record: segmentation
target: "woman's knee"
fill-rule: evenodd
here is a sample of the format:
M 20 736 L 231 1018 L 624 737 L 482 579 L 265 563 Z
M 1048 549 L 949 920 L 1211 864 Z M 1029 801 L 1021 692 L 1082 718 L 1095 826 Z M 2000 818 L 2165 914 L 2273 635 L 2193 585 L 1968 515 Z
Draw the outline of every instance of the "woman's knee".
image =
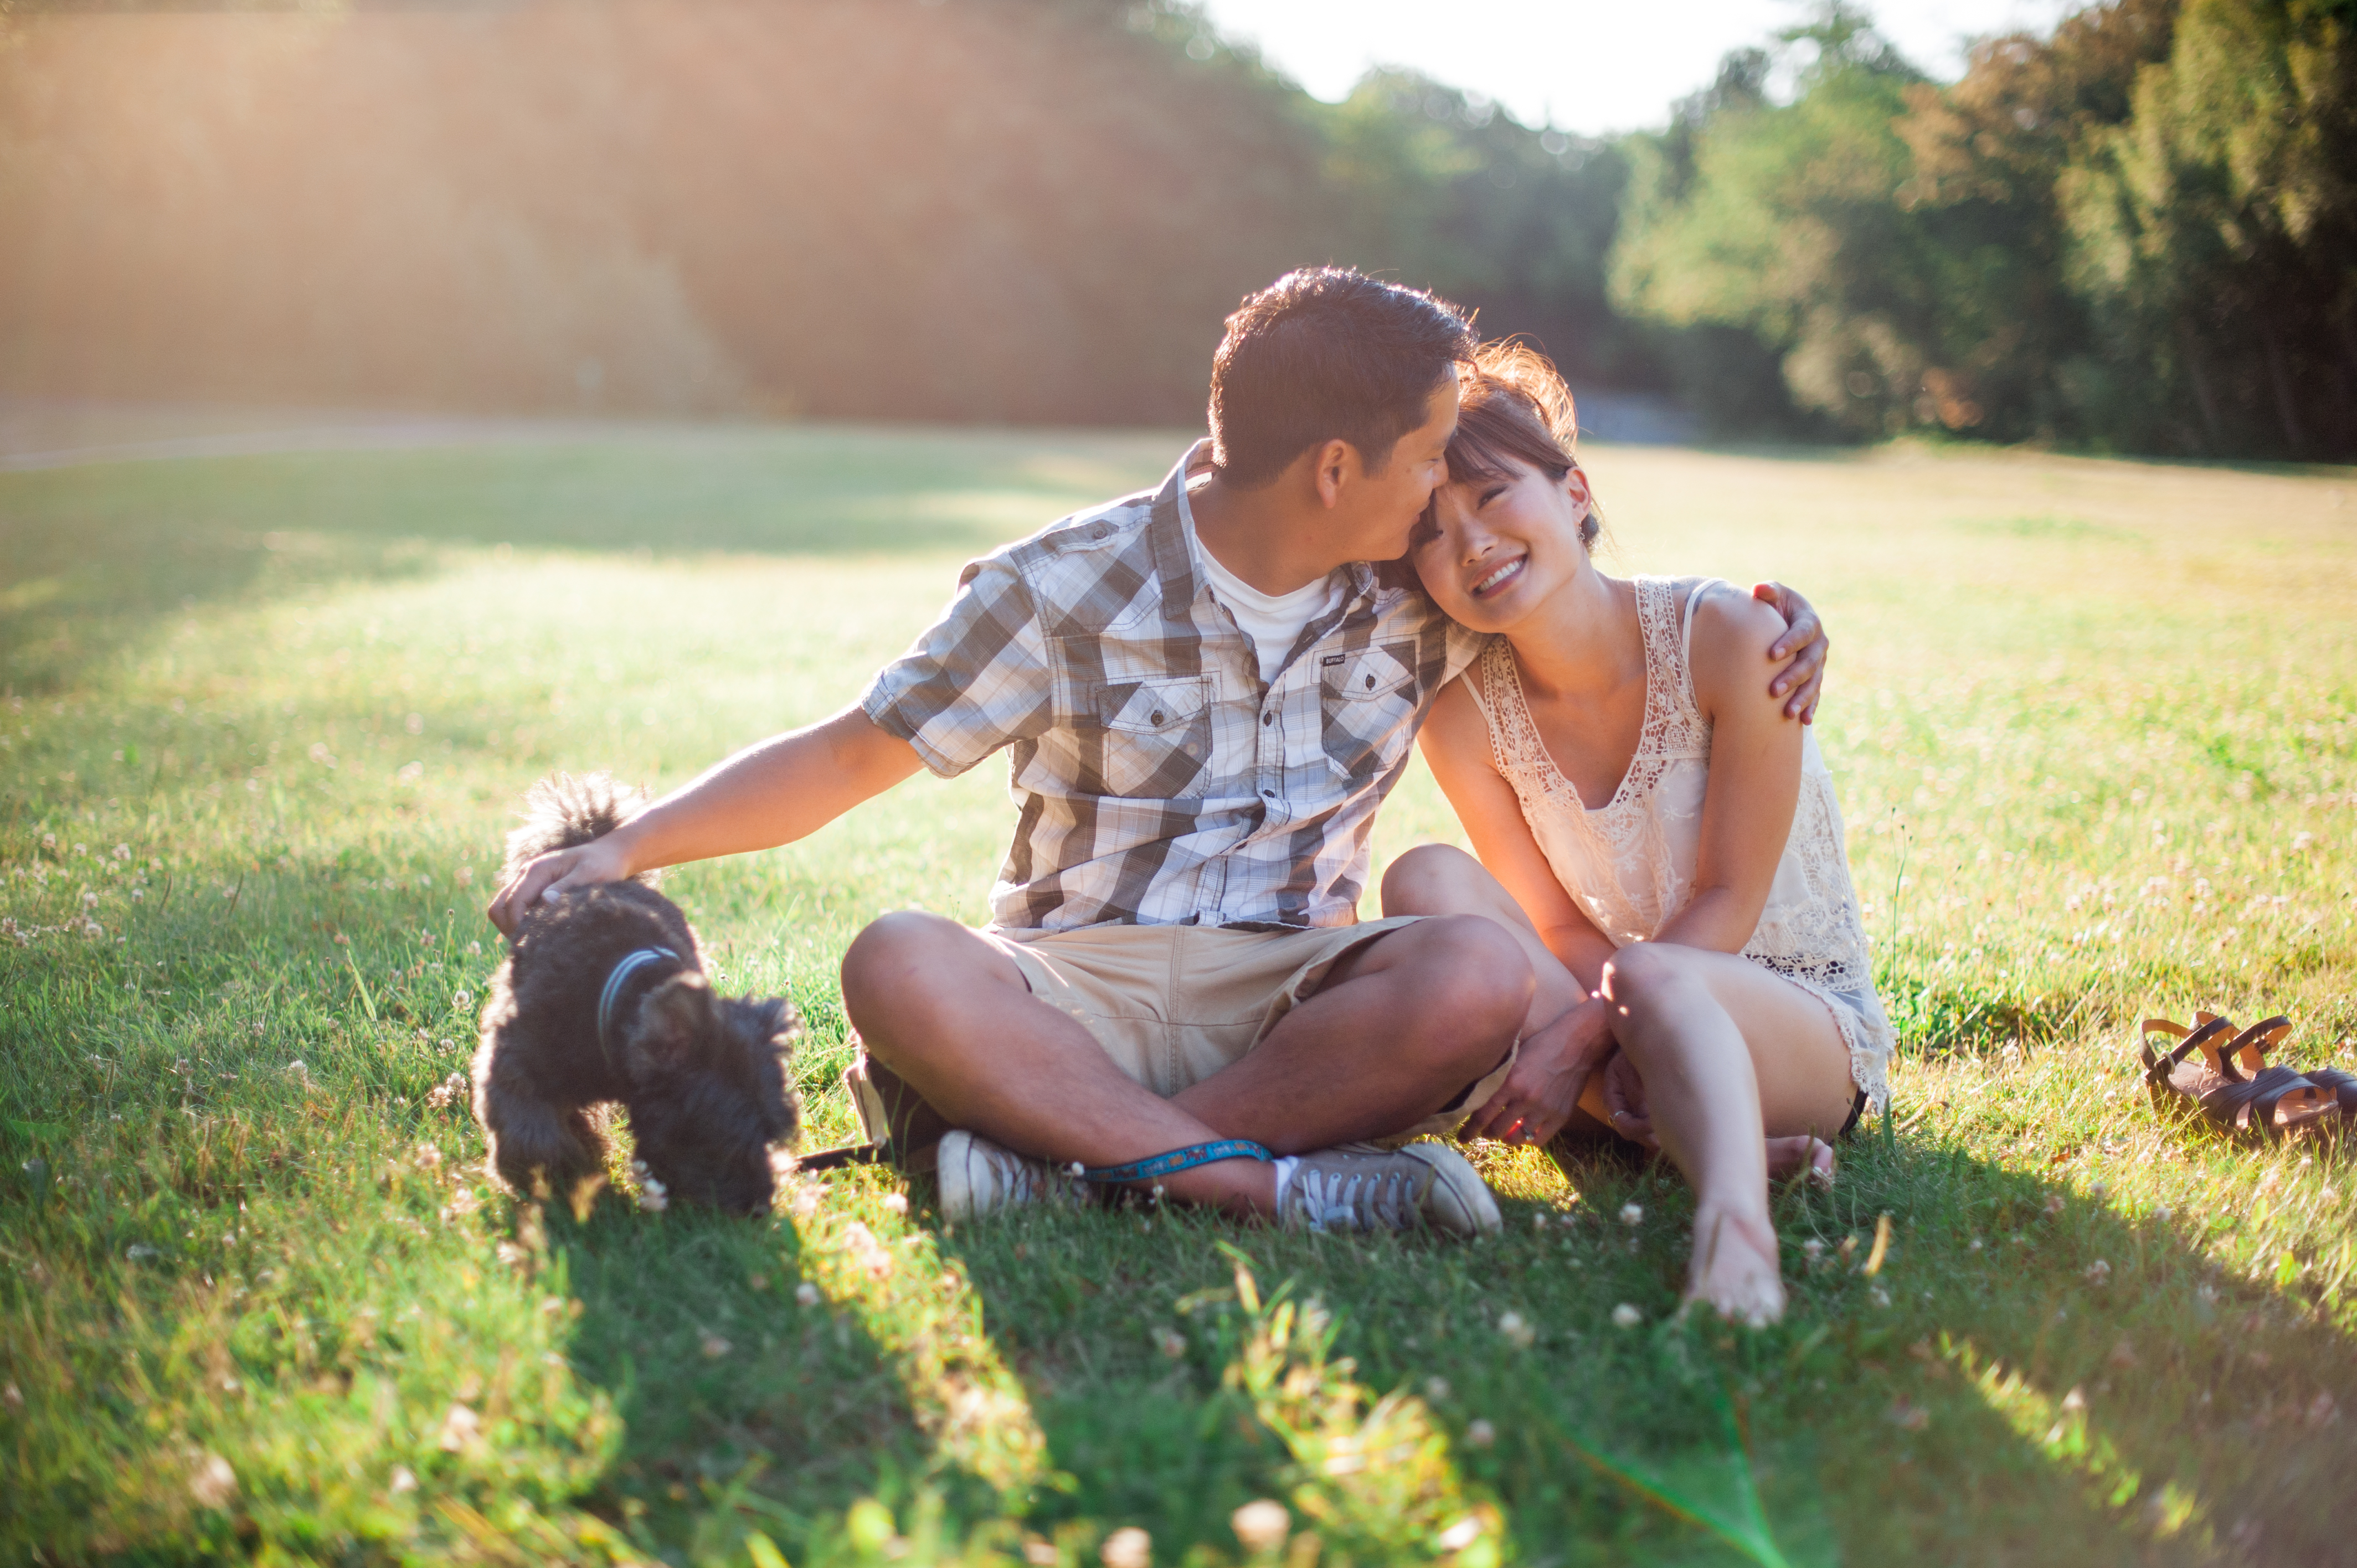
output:
M 1449 844 L 1426 843 L 1408 850 L 1388 865 L 1381 886 L 1382 907 L 1387 916 L 1460 912 L 1479 906 L 1488 886 L 1494 886 L 1494 880 L 1476 858 Z
M 1633 1014 L 1657 1008 L 1684 989 L 1691 978 L 1682 951 L 1670 943 L 1635 942 L 1620 948 L 1602 969 L 1602 994 L 1618 1008 Z

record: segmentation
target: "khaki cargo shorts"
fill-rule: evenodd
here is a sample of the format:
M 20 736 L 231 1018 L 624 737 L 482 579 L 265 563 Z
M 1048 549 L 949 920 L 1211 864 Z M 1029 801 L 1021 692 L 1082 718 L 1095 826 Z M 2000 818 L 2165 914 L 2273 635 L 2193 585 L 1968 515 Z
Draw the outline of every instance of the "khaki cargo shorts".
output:
M 1340 927 L 1273 931 L 1180 925 L 1111 925 L 1055 933 L 978 931 L 1018 967 L 1033 994 L 1082 1023 L 1123 1072 L 1166 1099 L 1219 1071 L 1254 1049 L 1288 1012 L 1315 994 L 1339 963 L 1365 946 L 1420 917 L 1398 917 Z M 908 1091 L 880 1063 L 863 1058 L 850 1086 L 871 1140 L 883 1141 L 888 1126 L 902 1160 L 918 1154 L 947 1127 L 925 1107 L 905 1103 Z M 1447 1107 L 1377 1142 L 1393 1146 L 1421 1136 L 1450 1134 L 1501 1086 L 1513 1058 L 1512 1051 L 1495 1069 L 1460 1091 Z M 888 1114 L 888 1101 L 899 1103 L 899 1113 Z

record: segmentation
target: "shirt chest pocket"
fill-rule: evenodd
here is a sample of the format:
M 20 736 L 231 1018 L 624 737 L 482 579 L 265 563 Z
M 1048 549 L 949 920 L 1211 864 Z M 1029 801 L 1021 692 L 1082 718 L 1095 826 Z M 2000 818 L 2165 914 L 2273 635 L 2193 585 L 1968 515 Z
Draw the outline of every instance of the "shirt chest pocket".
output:
M 1094 689 L 1089 724 L 1083 725 L 1080 784 L 1085 792 L 1144 799 L 1182 799 L 1201 796 L 1210 760 L 1211 723 L 1211 679 L 1205 676 L 1106 682 Z
M 1413 737 L 1419 690 L 1414 640 L 1405 640 L 1325 656 L 1320 661 L 1322 741 L 1330 763 L 1346 779 L 1357 783 L 1371 781 L 1399 763 Z

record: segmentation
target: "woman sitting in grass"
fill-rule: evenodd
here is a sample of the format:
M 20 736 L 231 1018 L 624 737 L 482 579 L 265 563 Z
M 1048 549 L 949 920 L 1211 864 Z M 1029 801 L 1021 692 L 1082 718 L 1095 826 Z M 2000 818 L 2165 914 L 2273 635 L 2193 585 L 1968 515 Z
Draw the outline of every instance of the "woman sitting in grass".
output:
M 1437 604 L 1468 627 L 1497 634 L 1480 660 L 1439 697 L 1421 745 L 1480 858 L 1433 844 L 1401 856 L 1383 885 L 1385 915 L 1480 912 L 1518 933 L 1541 977 L 1530 1030 L 1507 1084 L 1469 1121 L 1465 1133 L 1564 1147 L 1557 1138 L 1582 1105 L 1622 1136 L 1666 1150 L 1695 1187 L 1698 1211 L 1685 1298 L 1756 1325 L 1780 1316 L 1785 1302 L 1766 1190 L 1772 1166 L 1832 1177 L 1831 1136 L 1884 1101 L 1892 1035 L 1876 993 L 1832 782 L 1809 731 L 1764 690 L 1758 671 L 1785 624 L 1775 611 L 1715 578 L 1608 577 L 1590 558 L 1599 522 L 1573 450 L 1573 400 L 1551 364 L 1529 349 L 1489 345 L 1467 377 L 1445 484 L 1415 535 L 1409 558 Z

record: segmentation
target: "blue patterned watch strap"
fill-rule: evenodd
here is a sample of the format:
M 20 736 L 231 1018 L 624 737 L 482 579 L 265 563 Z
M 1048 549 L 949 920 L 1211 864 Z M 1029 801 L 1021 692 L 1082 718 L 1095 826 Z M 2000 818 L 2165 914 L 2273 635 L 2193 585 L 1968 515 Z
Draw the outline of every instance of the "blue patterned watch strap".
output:
M 1125 1165 L 1081 1169 L 1078 1173 L 1083 1180 L 1094 1183 L 1124 1183 L 1154 1179 L 1211 1163 L 1242 1158 L 1266 1163 L 1274 1159 L 1270 1150 L 1257 1143 L 1243 1140 L 1221 1140 L 1183 1147 L 1156 1156 Z

